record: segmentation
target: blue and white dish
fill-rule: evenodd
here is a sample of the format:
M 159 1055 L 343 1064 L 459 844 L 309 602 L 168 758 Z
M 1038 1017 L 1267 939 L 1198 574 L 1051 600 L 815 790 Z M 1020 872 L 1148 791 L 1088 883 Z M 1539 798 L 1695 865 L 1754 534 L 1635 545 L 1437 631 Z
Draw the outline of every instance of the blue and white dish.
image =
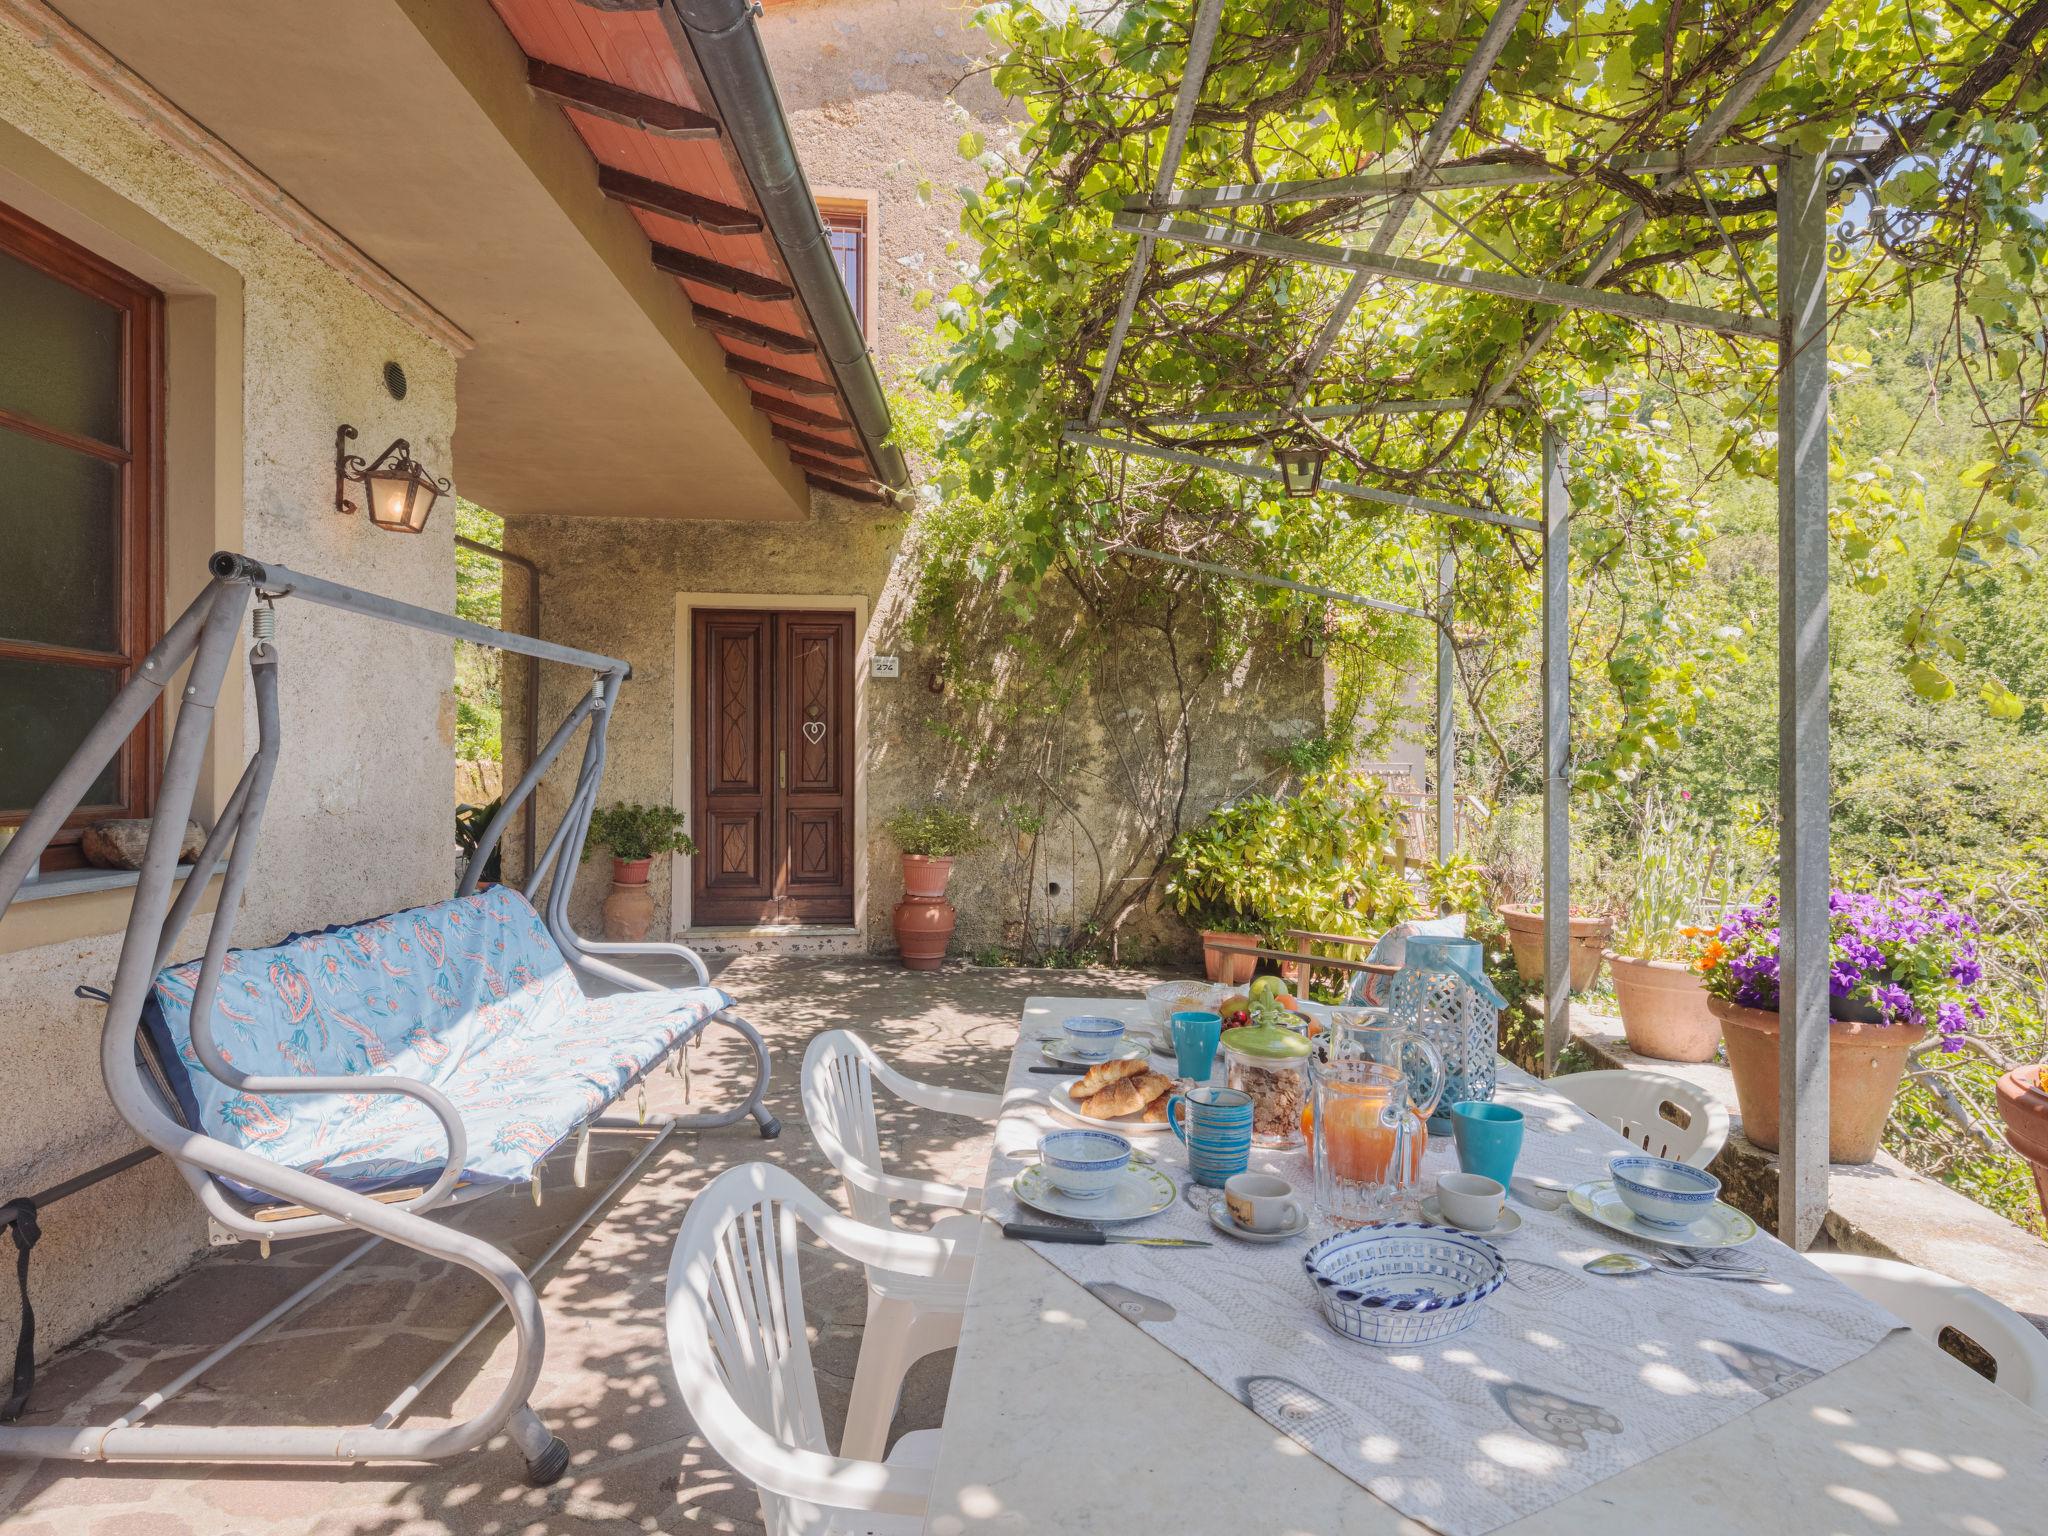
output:
M 1677 1228 L 1658 1227 L 1643 1221 L 1622 1201 L 1613 1179 L 1591 1180 L 1571 1188 L 1566 1196 L 1573 1210 L 1604 1227 L 1656 1245 L 1687 1249 L 1703 1249 L 1739 1246 L 1755 1238 L 1759 1230 L 1750 1216 L 1719 1200 L 1688 1226 Z
M 1070 1198 L 1052 1185 L 1042 1165 L 1033 1164 L 1017 1174 L 1010 1188 L 1019 1202 L 1042 1212 L 1102 1227 L 1145 1219 L 1173 1206 L 1178 1196 L 1173 1182 L 1156 1167 L 1133 1165 L 1124 1170 L 1115 1184 L 1100 1196 L 1084 1199 Z
M 1396 1221 L 1340 1233 L 1316 1243 L 1302 1259 L 1326 1320 L 1341 1334 L 1356 1341 L 1382 1347 L 1423 1345 L 1454 1335 L 1474 1321 L 1483 1302 L 1502 1286 L 1507 1272 L 1499 1251 L 1483 1239 L 1454 1229 Z
M 1721 1185 L 1717 1176 L 1680 1161 L 1647 1155 L 1630 1155 L 1612 1159 L 1609 1170 L 1619 1197 L 1640 1221 L 1660 1230 L 1675 1231 L 1689 1226 L 1715 1206 Z
M 1149 1055 L 1147 1042 L 1127 1034 L 1123 1043 L 1105 1054 L 1094 1058 L 1084 1058 L 1074 1053 L 1063 1035 L 1046 1039 L 1041 1042 L 1041 1053 L 1047 1062 L 1071 1066 L 1092 1066 L 1108 1060 L 1144 1058 Z
M 1039 1142 L 1040 1164 L 1052 1184 L 1063 1194 L 1076 1200 L 1098 1198 L 1115 1185 L 1132 1158 L 1132 1145 L 1125 1137 L 1102 1130 L 1060 1130 L 1047 1133 Z
M 1077 1016 L 1065 1020 L 1063 1024 L 1066 1045 L 1072 1060 L 1098 1062 L 1108 1059 L 1111 1052 L 1119 1046 L 1127 1029 L 1122 1020 L 1100 1016 Z

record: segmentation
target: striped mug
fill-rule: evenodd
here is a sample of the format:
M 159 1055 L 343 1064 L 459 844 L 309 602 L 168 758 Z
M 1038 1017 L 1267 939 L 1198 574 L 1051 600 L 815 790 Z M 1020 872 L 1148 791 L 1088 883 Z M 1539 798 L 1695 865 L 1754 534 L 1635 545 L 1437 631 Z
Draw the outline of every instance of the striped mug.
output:
M 1253 1109 L 1249 1094 L 1216 1084 L 1188 1086 L 1170 1099 L 1167 1114 L 1168 1125 L 1185 1146 L 1189 1167 L 1197 1184 L 1220 1189 L 1230 1177 L 1247 1170 L 1252 1135 Z

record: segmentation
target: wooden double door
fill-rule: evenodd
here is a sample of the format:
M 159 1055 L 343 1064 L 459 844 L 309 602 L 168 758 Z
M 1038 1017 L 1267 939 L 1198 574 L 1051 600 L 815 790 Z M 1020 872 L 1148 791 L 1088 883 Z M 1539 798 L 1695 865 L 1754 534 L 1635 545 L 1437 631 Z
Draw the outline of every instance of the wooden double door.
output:
M 692 614 L 692 827 L 701 851 L 692 861 L 692 925 L 851 923 L 853 915 L 853 615 L 848 612 L 697 609 Z

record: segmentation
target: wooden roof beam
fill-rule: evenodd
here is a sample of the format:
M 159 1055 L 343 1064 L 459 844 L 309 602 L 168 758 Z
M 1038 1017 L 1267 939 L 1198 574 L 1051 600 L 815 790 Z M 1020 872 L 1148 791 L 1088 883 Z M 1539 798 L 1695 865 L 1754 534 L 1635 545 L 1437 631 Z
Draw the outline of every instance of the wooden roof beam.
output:
M 790 354 L 813 354 L 819 349 L 811 338 L 795 332 L 785 331 L 702 304 L 693 304 L 693 316 L 698 325 L 713 332 L 774 351 Z
M 729 354 L 726 363 L 728 370 L 744 377 L 795 393 L 817 395 L 832 395 L 836 393 L 835 386 L 828 381 L 792 372 L 751 358 Z
M 865 461 L 865 455 L 860 447 L 819 437 L 779 422 L 771 422 L 772 435 L 795 449 L 803 449 L 827 455 Z
M 655 242 L 651 254 L 654 265 L 673 276 L 752 299 L 766 301 L 787 301 L 794 298 L 794 291 L 788 284 L 771 277 Z
M 842 418 L 822 413 L 774 396 L 754 392 L 751 398 L 755 408 L 765 414 L 801 424 L 832 430 L 853 430 L 852 424 Z
M 748 209 L 733 206 L 612 166 L 600 165 L 599 190 L 613 200 L 670 218 L 689 222 L 718 234 L 757 234 L 764 228 L 762 218 Z
M 659 97 L 655 97 L 539 60 L 528 58 L 528 83 L 535 91 L 557 102 L 611 122 L 666 138 L 688 140 L 720 137 L 722 127 L 714 117 Z
M 889 505 L 893 503 L 893 496 L 873 488 L 861 488 L 816 474 L 806 473 L 806 482 L 815 488 L 859 502 L 880 505 Z

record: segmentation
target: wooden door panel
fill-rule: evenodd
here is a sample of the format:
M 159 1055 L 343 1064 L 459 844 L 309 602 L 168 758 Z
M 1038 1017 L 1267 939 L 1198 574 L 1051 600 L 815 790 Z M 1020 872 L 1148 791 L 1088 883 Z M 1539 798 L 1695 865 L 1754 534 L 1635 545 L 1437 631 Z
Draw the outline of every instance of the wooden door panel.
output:
M 756 923 L 771 917 L 775 883 L 772 791 L 774 718 L 769 694 L 774 636 L 769 614 L 697 610 L 693 615 L 693 827 L 701 852 L 692 862 L 692 920 L 699 923 Z
M 853 890 L 850 850 L 852 755 L 852 616 L 832 613 L 784 613 L 778 616 L 778 742 L 783 753 L 779 824 L 781 881 L 778 908 L 785 921 L 850 922 Z

